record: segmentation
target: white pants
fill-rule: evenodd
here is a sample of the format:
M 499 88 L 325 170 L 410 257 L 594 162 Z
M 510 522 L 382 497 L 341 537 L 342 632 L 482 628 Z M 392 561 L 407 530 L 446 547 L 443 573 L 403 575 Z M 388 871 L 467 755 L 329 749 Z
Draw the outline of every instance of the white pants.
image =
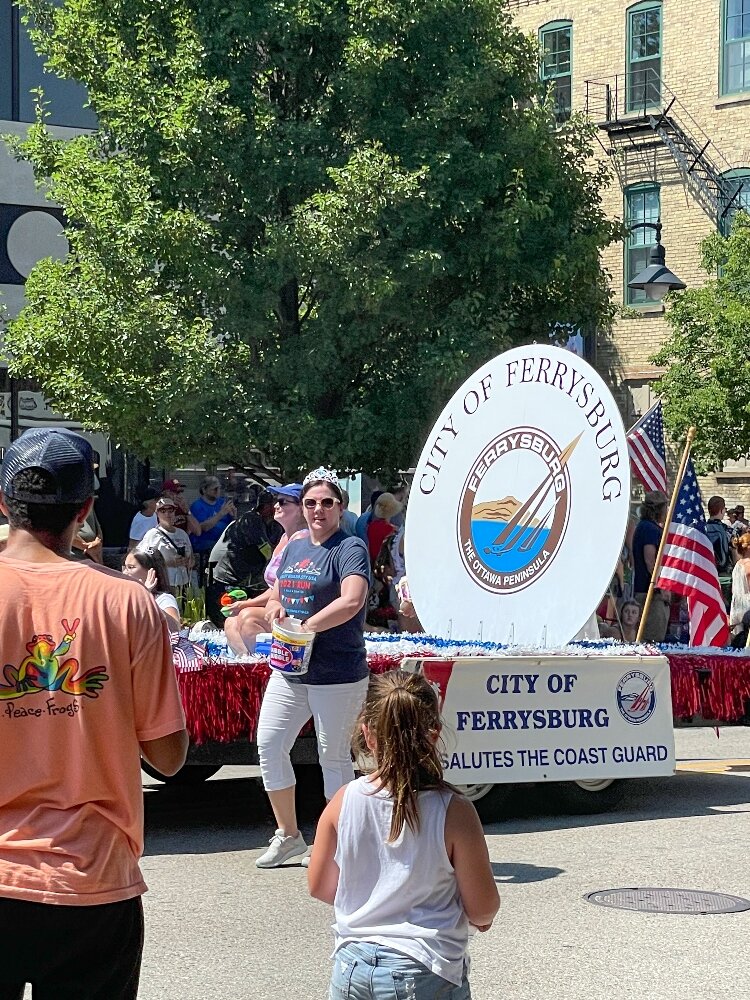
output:
M 272 670 L 260 711 L 257 734 L 257 742 L 262 779 L 266 791 L 278 791 L 295 785 L 295 777 L 290 758 L 291 749 L 303 725 L 312 717 L 316 731 L 319 759 L 323 774 L 325 797 L 330 800 L 339 788 L 354 779 L 354 773 L 351 755 L 351 744 L 354 725 L 365 700 L 369 677 L 352 683 L 327 685 L 290 684 L 279 672 Z

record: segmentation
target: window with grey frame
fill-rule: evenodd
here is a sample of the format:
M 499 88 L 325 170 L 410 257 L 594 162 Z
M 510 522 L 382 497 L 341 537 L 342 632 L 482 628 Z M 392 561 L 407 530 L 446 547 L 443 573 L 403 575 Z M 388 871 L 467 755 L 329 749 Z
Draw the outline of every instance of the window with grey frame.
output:
M 738 211 L 743 211 L 750 214 L 750 167 L 745 167 L 726 172 L 722 175 L 725 181 L 729 181 L 732 194 L 723 207 L 719 222 L 719 230 L 725 237 L 730 234 L 733 221 Z
M 632 112 L 657 107 L 661 100 L 662 10 L 661 3 L 647 0 L 629 9 L 627 13 L 627 57 L 626 100 L 627 111 Z
M 36 89 L 41 88 L 49 116 L 48 124 L 80 128 L 95 128 L 97 123 L 93 110 L 86 106 L 88 99 L 86 89 L 75 81 L 60 78 L 45 68 L 45 58 L 37 54 L 17 6 L 10 0 L 0 0 L 0 118 L 12 121 L 35 122 Z
M 573 27 L 571 22 L 555 22 L 540 28 L 540 43 L 541 53 L 540 76 L 548 91 L 552 91 L 555 117 L 558 122 L 564 122 L 570 117 L 572 101 L 572 33 Z
M 630 231 L 625 244 L 624 291 L 624 301 L 629 305 L 639 305 L 649 302 L 645 290 L 628 288 L 628 283 L 648 266 L 650 252 L 656 241 L 655 230 L 646 226 Z M 639 223 L 656 224 L 660 217 L 660 190 L 658 185 L 640 185 L 625 191 L 625 221 L 627 226 L 631 227 Z
M 750 0 L 722 0 L 722 15 L 721 90 L 723 94 L 733 94 L 750 90 Z

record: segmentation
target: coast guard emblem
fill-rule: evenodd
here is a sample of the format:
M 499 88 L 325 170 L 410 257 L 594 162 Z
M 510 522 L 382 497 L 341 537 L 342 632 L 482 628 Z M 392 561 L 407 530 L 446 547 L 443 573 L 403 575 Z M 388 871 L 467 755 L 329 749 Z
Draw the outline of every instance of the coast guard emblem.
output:
M 656 696 L 654 683 L 651 677 L 641 670 L 634 670 L 625 674 L 617 684 L 617 702 L 620 713 L 627 722 L 634 725 L 639 725 L 648 721 L 653 714 L 656 704 Z

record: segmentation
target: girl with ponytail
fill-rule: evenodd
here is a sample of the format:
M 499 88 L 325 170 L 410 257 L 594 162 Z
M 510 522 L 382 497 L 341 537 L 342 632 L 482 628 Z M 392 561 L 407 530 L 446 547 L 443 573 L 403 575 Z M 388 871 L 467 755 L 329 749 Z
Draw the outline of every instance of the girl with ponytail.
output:
M 346 785 L 335 794 L 320 819 L 307 877 L 311 895 L 334 905 L 336 948 L 329 1000 L 391 1000 L 403 996 L 415 1000 L 470 1000 L 467 949 L 470 924 L 482 932 L 489 929 L 500 905 L 480 821 L 473 806 L 444 780 L 438 744 L 441 730 L 437 693 L 422 675 L 396 671 L 372 678 L 354 739 L 354 753 L 374 759 L 373 772 Z

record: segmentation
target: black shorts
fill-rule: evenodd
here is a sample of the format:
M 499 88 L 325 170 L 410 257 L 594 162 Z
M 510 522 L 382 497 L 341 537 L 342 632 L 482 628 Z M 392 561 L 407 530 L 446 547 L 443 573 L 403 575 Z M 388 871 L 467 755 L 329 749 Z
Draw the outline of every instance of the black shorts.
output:
M 32 1000 L 136 1000 L 143 946 L 143 911 L 141 898 L 94 906 L 76 906 L 43 904 L 0 897 L 0 941 L 4 942 L 0 964 L 0 1000 L 21 1000 L 26 982 L 32 984 Z

